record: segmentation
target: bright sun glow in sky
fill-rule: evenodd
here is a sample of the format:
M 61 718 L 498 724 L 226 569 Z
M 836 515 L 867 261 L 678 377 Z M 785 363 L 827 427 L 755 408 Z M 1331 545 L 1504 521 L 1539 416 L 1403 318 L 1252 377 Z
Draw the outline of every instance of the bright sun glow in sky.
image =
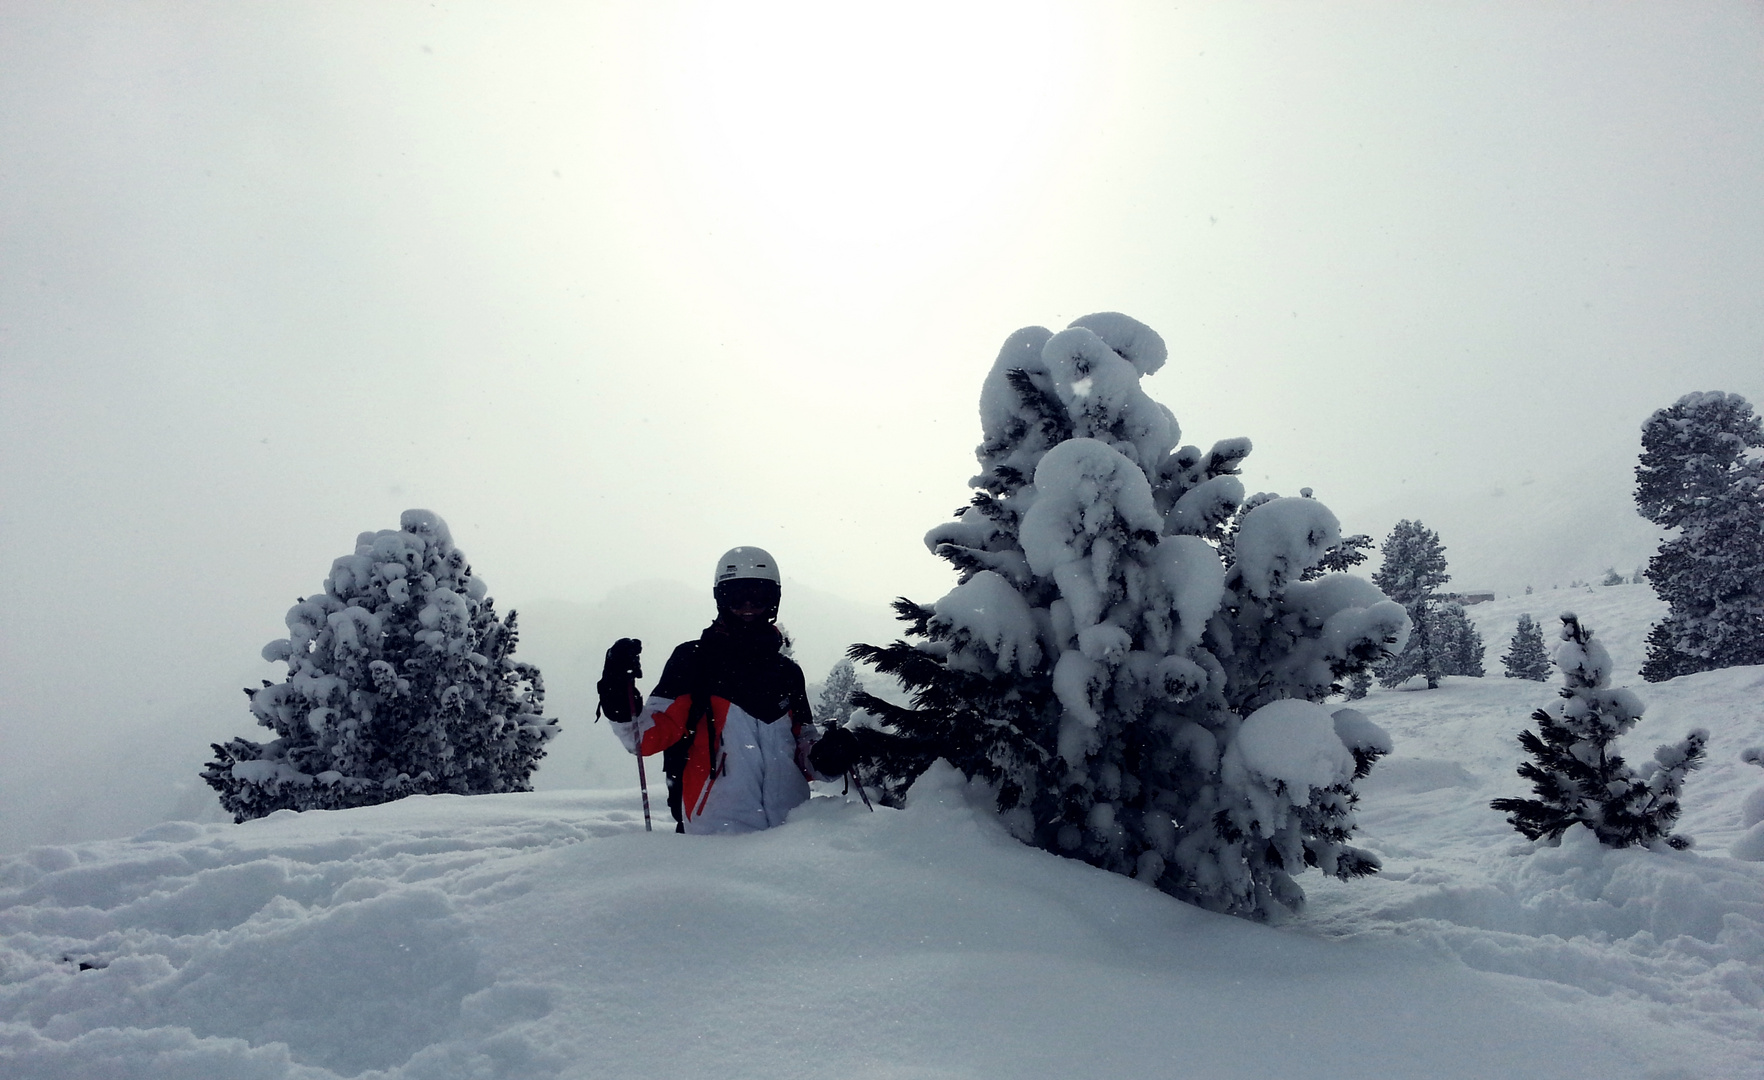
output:
M 920 5 L 882 9 L 807 3 L 783 9 L 722 5 L 673 12 L 655 41 L 653 76 L 665 110 L 654 132 L 658 153 L 667 157 L 686 218 L 710 229 L 723 222 L 741 234 L 736 242 L 765 260 L 755 271 L 813 281 L 816 267 L 833 265 L 883 283 L 936 263 L 972 238 L 976 219 L 1020 209 L 1038 180 L 1044 180 L 1058 139 L 1083 99 L 1093 62 L 1083 23 L 1072 9 L 1045 5 Z
M 795 362 L 804 367 L 840 366 L 829 357 L 810 355 L 860 325 L 954 287 L 987 292 L 989 275 L 957 279 L 957 267 L 1015 256 L 1024 239 L 1020 229 L 1057 196 L 1087 133 L 1086 120 L 1102 112 L 1116 82 L 1101 59 L 1106 21 L 1061 4 L 907 5 L 878 10 L 844 4 L 664 6 L 616 22 L 625 45 L 604 69 L 594 91 L 621 102 L 607 124 L 620 141 L 619 201 L 639 211 L 668 276 L 685 283 L 682 293 L 724 307 L 750 338 L 793 333 L 804 341 Z M 864 373 L 839 383 L 861 392 Z

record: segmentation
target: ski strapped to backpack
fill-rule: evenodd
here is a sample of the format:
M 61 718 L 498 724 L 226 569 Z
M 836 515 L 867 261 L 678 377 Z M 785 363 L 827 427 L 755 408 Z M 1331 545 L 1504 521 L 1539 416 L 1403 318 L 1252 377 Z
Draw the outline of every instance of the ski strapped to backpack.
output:
M 693 651 L 688 690 L 690 701 L 683 737 L 663 752 L 664 770 L 668 785 L 670 811 L 676 819 L 676 832 L 684 832 L 683 774 L 700 726 L 708 721 L 707 761 L 710 771 L 701 799 L 708 797 L 710 785 L 718 777 L 721 734 L 712 717 L 712 693 L 709 657 L 712 628 L 706 628 Z

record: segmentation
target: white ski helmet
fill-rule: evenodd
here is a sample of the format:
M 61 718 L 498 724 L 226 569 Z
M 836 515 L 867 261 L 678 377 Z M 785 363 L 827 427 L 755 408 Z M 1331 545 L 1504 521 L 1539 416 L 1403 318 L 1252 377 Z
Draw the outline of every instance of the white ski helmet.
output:
M 781 585 L 781 578 L 775 561 L 770 554 L 761 548 L 750 546 L 739 546 L 729 550 L 718 561 L 713 580 L 713 589 L 724 582 L 747 579 L 765 580 Z

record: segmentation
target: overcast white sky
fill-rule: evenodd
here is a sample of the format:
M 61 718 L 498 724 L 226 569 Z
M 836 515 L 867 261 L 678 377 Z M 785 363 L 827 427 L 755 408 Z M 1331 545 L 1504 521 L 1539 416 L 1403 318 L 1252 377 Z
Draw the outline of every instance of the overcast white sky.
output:
M 967 498 L 980 380 L 1009 331 L 1107 309 L 1134 314 L 1167 337 L 1173 358 L 1147 389 L 1176 412 L 1189 442 L 1250 435 L 1249 487 L 1315 491 L 1352 530 L 1382 534 L 1397 516 L 1451 515 L 1459 552 L 1494 550 L 1464 509 L 1530 486 L 1533 507 L 1575 505 L 1590 482 L 1619 514 L 1641 420 L 1689 389 L 1730 389 L 1764 405 L 1764 11 L 1758 3 L 902 4 L 0 3 L 0 730 L 8 755 L 230 687 L 361 530 L 393 527 L 406 506 L 441 512 L 503 609 L 548 598 L 588 600 L 647 577 L 702 582 L 715 555 L 737 542 L 772 548 L 790 578 L 867 603 L 941 595 L 952 579 L 919 539 Z M 1517 571 L 1485 558 L 1469 574 L 1515 588 Z

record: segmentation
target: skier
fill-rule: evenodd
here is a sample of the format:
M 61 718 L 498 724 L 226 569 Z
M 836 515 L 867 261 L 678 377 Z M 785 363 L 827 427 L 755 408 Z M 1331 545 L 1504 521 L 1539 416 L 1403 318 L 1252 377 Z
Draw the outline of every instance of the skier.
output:
M 682 643 L 672 653 L 649 697 L 633 714 L 641 645 L 635 639 L 621 639 L 608 650 L 599 690 L 602 710 L 629 752 L 647 755 L 663 752 L 669 805 L 679 833 L 750 833 L 781 824 L 789 811 L 810 797 L 809 781 L 840 779 L 854 763 L 858 742 L 850 732 L 836 726 L 821 736 L 813 725 L 802 669 L 782 653 L 783 635 L 774 624 L 781 596 L 781 580 L 773 557 L 758 547 L 734 547 L 718 561 L 712 585 L 718 616 L 697 640 Z

